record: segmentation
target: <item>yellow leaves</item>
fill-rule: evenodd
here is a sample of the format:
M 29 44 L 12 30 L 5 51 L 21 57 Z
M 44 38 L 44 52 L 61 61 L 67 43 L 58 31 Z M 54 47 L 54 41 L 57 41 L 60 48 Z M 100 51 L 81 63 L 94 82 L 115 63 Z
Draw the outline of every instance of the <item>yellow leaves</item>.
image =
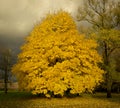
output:
M 51 14 L 46 17 L 42 22 L 41 24 L 36 26 L 36 29 L 40 29 L 40 32 L 43 34 L 49 35 L 46 33 L 63 33 L 69 30 L 70 29 L 76 29 L 76 27 L 75 23 L 69 14 L 65 12 L 61 11 L 59 11 L 56 15 L 56 13 L 51 15 Z
M 49 98 L 52 96 L 49 94 L 45 94 L 46 97 Z
M 30 35 L 26 40 L 27 42 L 23 45 L 21 49 L 23 51 L 19 54 L 17 63 L 13 68 L 13 73 L 17 76 L 20 87 L 20 88 L 31 91 L 34 94 L 38 94 L 43 93 L 46 97 L 50 97 L 52 92 L 55 95 L 59 95 L 63 96 L 65 92 L 70 88 L 70 92 L 74 94 L 79 93 L 79 94 L 86 91 L 86 89 L 91 90 L 102 80 L 102 76 L 103 72 L 102 70 L 98 68 L 97 63 L 101 60 L 95 49 L 98 45 L 91 39 L 85 39 L 85 37 L 84 36 L 79 34 L 76 28 L 75 22 L 73 20 L 69 14 L 65 12 L 59 12 L 52 15 L 48 15 L 42 22 L 41 24 L 36 25 Z

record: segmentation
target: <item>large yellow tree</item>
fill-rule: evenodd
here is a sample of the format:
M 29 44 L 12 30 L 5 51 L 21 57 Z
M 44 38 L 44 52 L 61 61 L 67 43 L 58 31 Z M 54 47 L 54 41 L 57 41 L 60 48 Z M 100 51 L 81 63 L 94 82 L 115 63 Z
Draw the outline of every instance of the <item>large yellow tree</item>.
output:
M 51 14 L 47 15 L 47 16 L 41 23 L 36 25 L 33 30 L 28 37 L 27 36 L 26 42 L 21 48 L 21 52 L 18 56 L 18 60 L 16 64 L 13 66 L 12 70 L 13 72 L 16 76 L 18 80 L 20 89 L 30 91 L 34 94 L 43 94 L 47 97 L 50 97 L 52 95 L 59 95 L 63 96 L 68 89 L 70 93 L 75 94 L 80 94 L 84 92 L 90 92 L 95 89 L 94 88 L 95 86 L 100 84 L 100 82 L 104 80 L 103 79 L 102 74 L 105 72 L 98 67 L 98 63 L 101 62 L 101 58 L 98 54 L 96 50 L 97 45 L 95 41 L 89 39 L 85 39 L 84 35 L 80 35 L 78 31 L 77 30 L 76 25 L 69 13 L 62 11 L 57 12 L 59 13 Z

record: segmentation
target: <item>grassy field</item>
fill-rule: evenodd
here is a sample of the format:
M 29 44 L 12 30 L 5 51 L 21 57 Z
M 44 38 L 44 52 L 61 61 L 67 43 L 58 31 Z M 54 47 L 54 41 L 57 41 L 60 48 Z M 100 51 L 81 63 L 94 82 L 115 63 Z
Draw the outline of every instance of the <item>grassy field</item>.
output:
M 113 97 L 109 99 L 106 98 L 106 94 L 104 93 L 99 93 L 92 95 L 85 94 L 79 97 L 69 98 L 63 97 L 65 98 L 53 98 L 49 99 L 41 97 L 34 96 L 29 93 L 13 91 L 9 92 L 8 93 L 7 95 L 2 92 L 1 90 L 0 95 L 0 108 L 120 108 L 120 94 L 113 94 L 112 93 Z

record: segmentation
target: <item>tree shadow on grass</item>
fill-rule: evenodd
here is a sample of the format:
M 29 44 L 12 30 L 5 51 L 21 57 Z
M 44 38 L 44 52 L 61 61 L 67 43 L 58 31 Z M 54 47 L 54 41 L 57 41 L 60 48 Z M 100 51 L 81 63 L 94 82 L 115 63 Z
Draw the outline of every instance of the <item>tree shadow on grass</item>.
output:
M 34 98 L 37 97 L 33 95 L 29 92 L 25 92 L 15 91 L 8 91 L 7 95 L 6 93 L 5 95 L 4 91 L 0 91 L 0 100 L 3 100 L 1 101 L 6 100 L 22 100 Z
M 92 94 L 91 96 L 96 99 L 99 99 L 104 101 L 105 100 L 106 101 L 115 102 L 119 104 L 120 104 L 120 94 L 114 93 L 112 93 L 112 98 L 108 98 L 106 97 L 106 93 L 94 93 L 96 94 Z

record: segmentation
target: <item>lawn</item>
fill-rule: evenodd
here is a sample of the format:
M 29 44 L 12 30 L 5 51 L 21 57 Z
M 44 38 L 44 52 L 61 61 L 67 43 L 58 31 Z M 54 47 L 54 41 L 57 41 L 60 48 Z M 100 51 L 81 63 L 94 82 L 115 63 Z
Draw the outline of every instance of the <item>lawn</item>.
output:
M 97 93 L 93 95 L 89 94 L 83 94 L 82 96 L 71 98 L 64 97 L 62 98 L 53 98 L 49 99 L 42 97 L 33 96 L 32 94 L 24 92 L 10 91 L 12 92 L 8 92 L 8 95 L 4 94 L 4 92 L 0 92 L 0 108 L 120 108 L 120 94 L 112 94 L 113 97 L 109 99 L 106 98 L 106 94 L 104 93 Z

